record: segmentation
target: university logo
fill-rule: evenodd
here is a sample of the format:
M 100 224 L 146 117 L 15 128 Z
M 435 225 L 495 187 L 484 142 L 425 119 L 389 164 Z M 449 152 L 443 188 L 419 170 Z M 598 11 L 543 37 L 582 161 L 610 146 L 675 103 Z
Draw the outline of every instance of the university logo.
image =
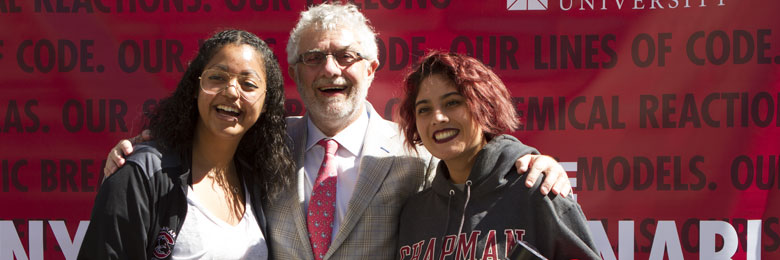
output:
M 175 241 L 175 235 L 174 231 L 167 227 L 163 227 L 158 234 L 158 236 L 155 242 L 155 246 L 153 252 L 155 259 L 164 259 L 171 255 Z
M 511 11 L 532 10 L 548 10 L 548 0 L 507 0 L 507 10 Z

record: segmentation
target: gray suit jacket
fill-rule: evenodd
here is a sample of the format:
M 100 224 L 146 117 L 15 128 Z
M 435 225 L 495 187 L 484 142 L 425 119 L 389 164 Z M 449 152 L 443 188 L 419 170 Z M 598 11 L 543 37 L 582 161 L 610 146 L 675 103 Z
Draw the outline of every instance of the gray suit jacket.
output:
M 417 154 L 407 150 L 403 144 L 403 136 L 400 132 L 397 124 L 383 119 L 373 108 L 370 103 L 366 102 L 366 109 L 369 114 L 369 124 L 362 150 L 362 156 L 358 170 L 359 178 L 343 221 L 326 254 L 324 259 L 394 259 L 397 245 L 398 229 L 401 208 L 408 198 L 430 184 L 435 171 L 436 162 L 423 147 Z M 265 211 L 268 222 L 268 242 L 270 253 L 270 259 L 313 259 L 313 254 L 310 246 L 304 209 L 304 188 L 305 178 L 303 166 L 307 133 L 307 115 L 300 117 L 288 118 L 288 132 L 292 139 L 291 150 L 296 162 L 296 176 L 290 188 L 273 201 L 265 203 Z

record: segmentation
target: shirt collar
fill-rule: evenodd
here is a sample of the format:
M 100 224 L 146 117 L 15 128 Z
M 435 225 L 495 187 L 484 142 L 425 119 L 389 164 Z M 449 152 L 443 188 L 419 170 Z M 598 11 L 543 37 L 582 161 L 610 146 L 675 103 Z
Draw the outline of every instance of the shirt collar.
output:
M 344 129 L 331 138 L 338 142 L 340 147 L 344 148 L 355 156 L 359 155 L 362 148 L 369 121 L 368 109 L 364 109 L 364 112 L 360 114 L 359 118 Z M 306 124 L 308 128 L 306 151 L 309 151 L 320 140 L 328 137 L 323 133 L 314 124 L 309 116 Z

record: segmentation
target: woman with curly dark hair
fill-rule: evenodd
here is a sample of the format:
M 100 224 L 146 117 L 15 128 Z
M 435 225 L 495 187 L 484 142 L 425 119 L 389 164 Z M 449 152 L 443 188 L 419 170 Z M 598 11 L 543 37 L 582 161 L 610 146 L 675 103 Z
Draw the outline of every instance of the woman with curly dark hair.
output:
M 402 209 L 399 234 L 398 259 L 459 259 L 463 257 L 481 259 L 507 259 L 508 253 L 518 240 L 534 245 L 545 256 L 551 259 L 600 259 L 586 224 L 586 220 L 578 204 L 571 199 L 553 195 L 542 196 L 538 191 L 542 180 L 538 180 L 531 189 L 524 185 L 527 175 L 514 174 L 515 161 L 524 154 L 539 152 L 511 136 L 501 134 L 515 129 L 519 123 L 509 92 L 499 78 L 486 66 L 476 59 L 461 54 L 433 52 L 422 59 L 405 80 L 405 97 L 400 107 L 401 125 L 408 147 L 415 149 L 421 143 L 434 157 L 441 158 L 431 187 L 413 196 Z
M 80 251 L 79 259 L 267 259 L 268 253 L 264 233 L 266 225 L 262 205 L 288 184 L 293 172 L 293 164 L 286 146 L 286 129 L 283 104 L 284 98 L 282 75 L 276 58 L 267 44 L 249 32 L 237 30 L 224 30 L 205 41 L 185 72 L 174 93 L 159 104 L 149 116 L 149 126 L 156 140 L 136 147 L 134 153 L 126 159 L 127 163 L 103 182 L 97 196 L 88 229 Z

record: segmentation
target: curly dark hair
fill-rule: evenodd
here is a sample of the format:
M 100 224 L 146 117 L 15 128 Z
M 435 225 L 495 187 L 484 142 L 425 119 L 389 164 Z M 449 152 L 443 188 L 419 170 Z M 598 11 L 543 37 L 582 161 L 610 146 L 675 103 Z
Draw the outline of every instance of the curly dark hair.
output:
M 251 166 L 244 174 L 254 179 L 262 188 L 262 196 L 266 201 L 278 194 L 283 187 L 289 184 L 294 172 L 294 165 L 286 144 L 288 140 L 284 115 L 284 91 L 282 74 L 277 59 L 268 45 L 254 34 L 241 30 L 229 29 L 217 33 L 202 43 L 195 58 L 190 63 L 172 95 L 162 100 L 148 116 L 148 125 L 159 146 L 163 149 L 182 153 L 191 152 L 199 114 L 197 104 L 197 97 L 200 90 L 199 78 L 208 62 L 227 44 L 245 44 L 251 46 L 261 55 L 265 69 L 266 91 L 264 110 L 255 123 L 243 136 L 237 148 L 234 158 Z
M 423 58 L 419 64 L 414 67 L 404 80 L 405 97 L 400 106 L 400 126 L 405 135 L 405 142 L 408 148 L 416 151 L 416 145 L 422 144 L 416 124 L 415 104 L 421 83 L 427 77 L 433 75 L 441 75 L 453 82 L 459 94 L 463 96 L 474 120 L 482 127 L 485 139 L 489 141 L 494 137 L 507 131 L 512 131 L 518 127 L 519 121 L 508 90 L 500 79 L 493 71 L 478 60 L 463 54 L 432 51 Z

